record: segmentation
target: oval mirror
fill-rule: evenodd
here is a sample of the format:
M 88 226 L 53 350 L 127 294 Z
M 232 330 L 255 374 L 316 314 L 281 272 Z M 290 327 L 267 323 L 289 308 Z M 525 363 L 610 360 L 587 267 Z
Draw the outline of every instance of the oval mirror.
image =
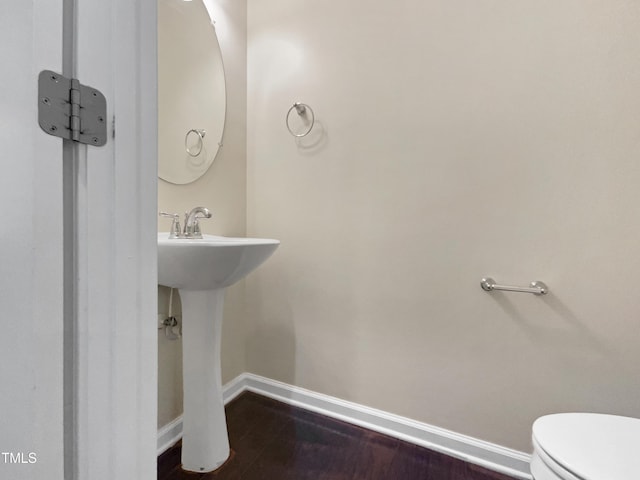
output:
M 226 105 L 225 79 L 221 52 L 211 18 L 202 0 L 158 0 L 158 176 L 165 181 L 176 184 L 190 183 L 201 177 L 211 165 L 221 145 L 225 119 Z

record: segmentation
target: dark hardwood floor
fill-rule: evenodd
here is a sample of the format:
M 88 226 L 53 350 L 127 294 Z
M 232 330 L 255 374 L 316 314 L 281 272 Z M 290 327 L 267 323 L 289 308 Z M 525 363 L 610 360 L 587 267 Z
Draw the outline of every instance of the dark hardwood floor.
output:
M 229 480 L 234 479 L 257 480 L 469 480 L 513 480 L 512 478 L 402 441 L 251 393 L 246 392 L 227 405 L 226 411 L 230 443 L 233 453 L 231 459 L 217 471 L 205 474 L 183 472 L 180 467 L 181 446 L 179 442 L 158 458 L 158 480 Z

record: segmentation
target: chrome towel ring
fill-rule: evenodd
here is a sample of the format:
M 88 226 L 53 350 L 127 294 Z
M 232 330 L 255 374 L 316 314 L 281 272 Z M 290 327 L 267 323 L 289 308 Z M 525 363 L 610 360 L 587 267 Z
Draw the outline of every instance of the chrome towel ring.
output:
M 203 149 L 203 139 L 207 132 L 203 129 L 190 129 L 185 136 L 185 147 L 186 151 L 191 157 L 195 157 L 199 156 Z M 189 135 L 194 132 L 198 137 L 197 147 L 198 147 L 196 154 L 189 148 L 188 141 Z
M 313 111 L 309 105 L 300 102 L 296 102 L 288 111 L 286 115 L 285 121 L 287 128 L 291 134 L 295 137 L 303 137 L 309 134 L 314 126 L 315 120 L 315 116 Z M 293 131 L 290 125 L 290 115 L 294 108 L 299 116 L 305 116 L 308 110 L 310 114 L 311 119 L 308 127 L 303 133 L 297 134 Z

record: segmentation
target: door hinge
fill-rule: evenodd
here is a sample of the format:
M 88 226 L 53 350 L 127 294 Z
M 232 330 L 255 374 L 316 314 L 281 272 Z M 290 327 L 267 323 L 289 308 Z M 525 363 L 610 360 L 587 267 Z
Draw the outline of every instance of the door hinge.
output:
M 38 84 L 38 119 L 40 127 L 48 134 L 86 144 L 97 146 L 104 146 L 107 141 L 106 99 L 102 93 L 94 88 L 83 85 L 76 79 L 70 79 L 52 71 L 45 70 L 39 73 Z

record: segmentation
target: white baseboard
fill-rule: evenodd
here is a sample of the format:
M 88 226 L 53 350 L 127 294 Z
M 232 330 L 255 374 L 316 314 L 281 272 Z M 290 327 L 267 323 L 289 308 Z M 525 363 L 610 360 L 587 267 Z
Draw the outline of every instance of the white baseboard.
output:
M 243 373 L 223 387 L 223 397 L 226 404 L 244 391 L 250 391 L 295 406 L 312 411 L 375 431 L 458 458 L 485 468 L 521 479 L 532 480 L 529 470 L 531 455 L 488 442 L 375 409 L 249 373 Z M 182 437 L 182 416 L 158 431 L 158 456 Z
M 181 415 L 158 430 L 157 443 L 157 455 L 159 456 L 167 450 L 179 440 L 182 438 L 182 430 L 183 426 L 182 421 L 183 419 Z

